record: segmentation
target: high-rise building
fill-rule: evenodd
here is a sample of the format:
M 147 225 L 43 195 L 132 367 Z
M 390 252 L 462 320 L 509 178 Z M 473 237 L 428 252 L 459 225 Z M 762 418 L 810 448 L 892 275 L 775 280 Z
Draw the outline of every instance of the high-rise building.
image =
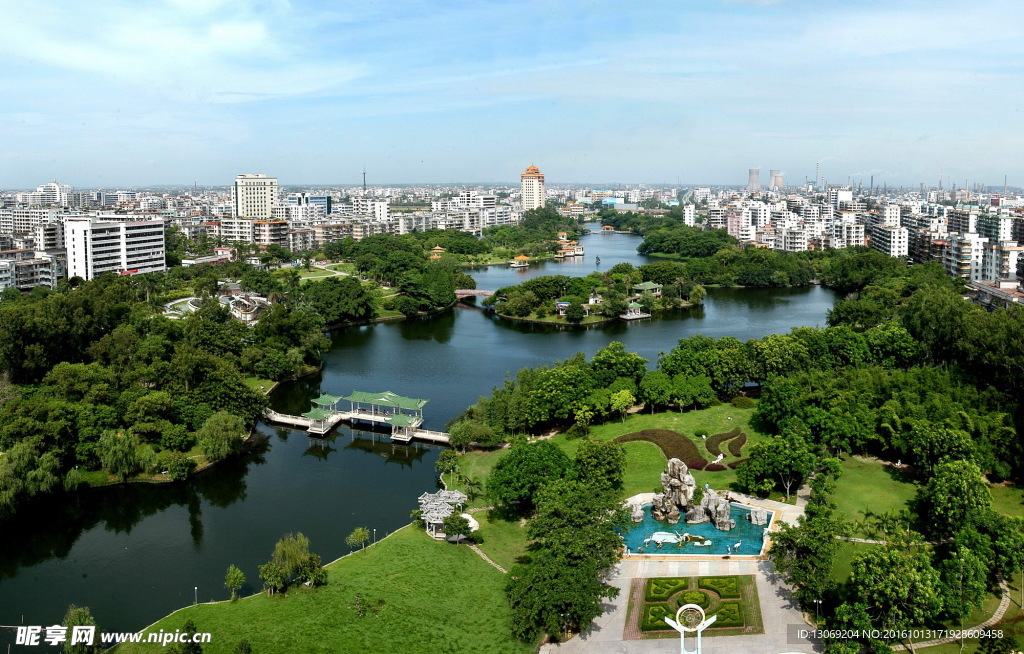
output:
M 544 207 L 546 198 L 545 195 L 545 179 L 543 175 L 536 166 L 530 165 L 521 176 L 521 186 L 522 208 L 525 211 Z
M 278 178 L 270 178 L 264 174 L 240 174 L 236 178 L 232 188 L 232 198 L 234 215 L 240 218 L 259 219 L 266 220 L 272 218 L 273 208 L 278 204 Z
M 68 274 L 90 280 L 104 272 L 114 272 L 122 274 L 139 274 L 165 271 L 165 245 L 163 220 L 107 220 L 92 216 L 71 216 L 65 223 Z

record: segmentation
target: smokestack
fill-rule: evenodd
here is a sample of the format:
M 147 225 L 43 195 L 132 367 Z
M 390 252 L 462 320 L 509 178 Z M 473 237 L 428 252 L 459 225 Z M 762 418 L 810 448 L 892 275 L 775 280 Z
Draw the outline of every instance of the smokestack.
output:
M 781 190 L 783 187 L 783 175 L 781 171 L 777 170 L 770 170 L 770 186 L 772 190 Z
M 759 177 L 760 168 L 755 168 L 753 169 L 748 169 L 749 171 L 747 190 L 751 192 L 761 191 L 761 187 Z

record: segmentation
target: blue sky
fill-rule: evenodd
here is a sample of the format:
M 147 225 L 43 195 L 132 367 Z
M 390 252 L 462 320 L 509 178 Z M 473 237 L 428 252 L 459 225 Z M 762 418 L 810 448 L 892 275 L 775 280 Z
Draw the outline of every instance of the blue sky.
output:
M 1024 184 L 1024 4 L 1017 0 L 960 2 L 733 1 L 553 2 L 422 1 L 342 2 L 192 0 L 69 2 L 0 0 L 0 188 L 31 187 L 54 178 L 82 188 L 185 183 L 226 185 L 239 172 L 266 172 L 289 184 L 356 184 L 365 165 L 370 183 L 514 182 L 525 165 L 537 164 L 551 183 L 665 182 L 743 184 L 749 167 L 782 169 L 791 183 L 813 175 L 816 161 L 829 182 L 875 178 L 876 184 L 936 184 L 942 168 L 948 181 Z

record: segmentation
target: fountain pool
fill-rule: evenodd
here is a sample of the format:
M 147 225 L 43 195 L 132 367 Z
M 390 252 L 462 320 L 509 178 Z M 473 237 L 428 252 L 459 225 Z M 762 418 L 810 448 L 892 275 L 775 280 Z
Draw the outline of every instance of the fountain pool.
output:
M 639 523 L 633 523 L 627 533 L 622 534 L 630 554 L 687 555 L 761 555 L 764 542 L 764 534 L 770 526 L 774 515 L 770 511 L 767 525 L 754 525 L 747 519 L 751 508 L 731 502 L 731 517 L 736 521 L 736 527 L 729 531 L 720 531 L 710 522 L 698 524 L 686 524 L 684 520 L 675 525 L 655 520 L 651 515 L 651 504 L 643 505 L 644 519 Z M 676 535 L 690 534 L 691 540 L 680 544 L 664 541 L 659 549 L 655 541 L 669 539 L 669 533 L 673 540 Z M 694 536 L 710 541 L 710 545 L 700 546 L 698 540 L 692 540 Z M 731 550 L 739 542 L 739 548 Z M 652 539 L 645 545 L 644 540 Z M 659 537 L 653 538 L 657 532 Z

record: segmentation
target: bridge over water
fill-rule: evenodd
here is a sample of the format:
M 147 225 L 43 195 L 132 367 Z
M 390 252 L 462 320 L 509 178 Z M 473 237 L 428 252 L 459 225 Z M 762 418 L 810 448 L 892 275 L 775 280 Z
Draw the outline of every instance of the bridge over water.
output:
M 459 299 L 470 297 L 489 297 L 494 295 L 494 291 L 488 290 L 460 289 L 455 291 L 455 296 Z

